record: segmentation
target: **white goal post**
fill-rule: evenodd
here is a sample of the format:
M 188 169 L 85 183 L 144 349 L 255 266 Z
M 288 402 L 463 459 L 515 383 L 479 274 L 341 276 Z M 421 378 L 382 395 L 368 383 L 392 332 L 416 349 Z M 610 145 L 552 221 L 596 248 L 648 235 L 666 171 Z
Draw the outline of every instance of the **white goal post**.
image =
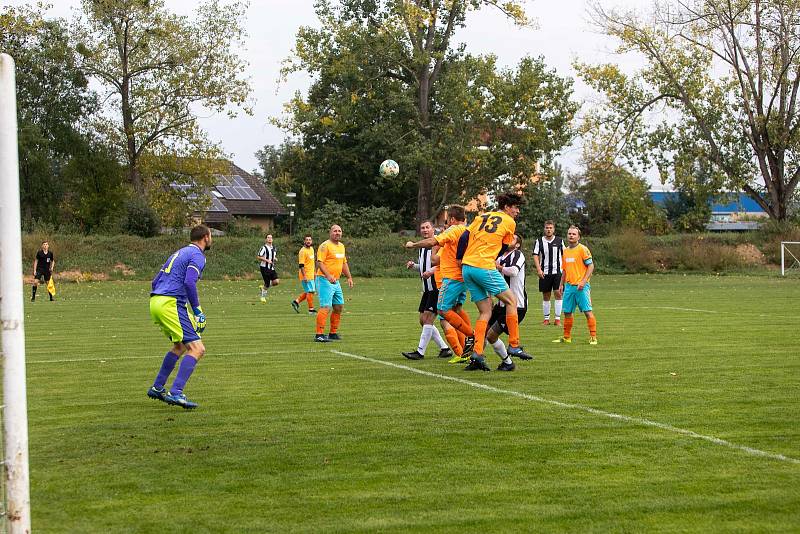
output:
M 781 244 L 781 275 L 785 276 L 786 272 L 792 269 L 800 266 L 800 259 L 797 258 L 800 254 L 800 242 L 784 241 Z M 790 262 L 787 268 L 787 261 L 791 261 Z
M 27 401 L 26 384 L 21 229 L 15 79 L 14 62 L 10 55 L 0 53 L 0 322 L 2 326 L 3 408 L 2 414 L 4 455 L 4 481 L 6 485 L 6 498 L 4 512 L 5 530 L 12 534 L 30 533 L 31 528 L 29 475 Z

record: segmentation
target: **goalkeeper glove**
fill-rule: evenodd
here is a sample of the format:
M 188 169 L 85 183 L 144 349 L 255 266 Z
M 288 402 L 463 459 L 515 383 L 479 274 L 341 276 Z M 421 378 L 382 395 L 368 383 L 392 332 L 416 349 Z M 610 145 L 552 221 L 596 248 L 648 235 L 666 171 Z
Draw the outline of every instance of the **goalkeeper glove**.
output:
M 206 317 L 202 310 L 200 306 L 192 308 L 195 318 L 196 325 L 195 326 L 195 330 L 197 333 L 201 333 L 205 330 L 206 326 Z

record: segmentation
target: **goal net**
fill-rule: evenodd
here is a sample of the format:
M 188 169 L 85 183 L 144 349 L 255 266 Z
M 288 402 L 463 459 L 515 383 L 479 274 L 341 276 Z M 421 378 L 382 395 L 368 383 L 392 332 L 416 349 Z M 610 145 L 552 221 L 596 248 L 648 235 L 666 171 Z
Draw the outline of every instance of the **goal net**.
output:
M 784 277 L 789 271 L 800 271 L 800 242 L 786 241 L 781 243 L 781 273 Z

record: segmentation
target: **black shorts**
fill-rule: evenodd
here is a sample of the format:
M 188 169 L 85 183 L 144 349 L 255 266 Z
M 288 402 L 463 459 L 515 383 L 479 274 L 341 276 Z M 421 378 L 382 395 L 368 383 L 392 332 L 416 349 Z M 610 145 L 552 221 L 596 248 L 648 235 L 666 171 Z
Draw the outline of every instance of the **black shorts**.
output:
M 45 272 L 36 272 L 35 275 L 35 279 L 39 280 L 42 283 L 46 283 L 50 281 L 51 277 L 51 273 L 52 272 L 49 271 Z
M 505 307 L 496 303 L 492 310 L 492 314 L 488 323 L 490 327 L 496 323 L 500 326 L 502 333 L 509 334 L 506 322 L 506 313 Z M 522 323 L 526 314 L 527 308 L 517 308 L 518 323 Z
M 561 274 L 547 274 L 543 276 L 545 277 L 539 279 L 539 292 L 545 293 L 546 292 L 550 292 L 559 289 L 561 281 Z
M 272 269 L 265 267 L 260 267 L 260 270 L 262 277 L 265 286 L 270 286 L 272 281 L 279 279 L 276 271 Z
M 433 290 L 423 292 L 418 309 L 419 313 L 428 312 L 436 313 L 439 292 L 437 288 Z

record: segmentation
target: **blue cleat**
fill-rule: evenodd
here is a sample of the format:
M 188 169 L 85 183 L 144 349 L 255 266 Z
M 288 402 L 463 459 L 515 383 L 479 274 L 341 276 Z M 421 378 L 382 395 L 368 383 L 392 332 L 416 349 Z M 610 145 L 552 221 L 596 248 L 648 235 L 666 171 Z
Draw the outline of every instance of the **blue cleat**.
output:
M 532 360 L 534 357 L 530 355 L 524 351 L 522 347 L 508 347 L 507 351 L 510 356 L 518 358 L 522 360 Z
M 316 334 L 314 338 L 314 342 L 326 343 L 331 341 L 328 338 L 325 334 Z
M 147 396 L 155 400 L 159 400 L 163 402 L 167 402 L 166 399 L 167 393 L 164 387 L 158 388 L 152 386 L 147 392 Z
M 176 394 L 170 393 L 166 395 L 164 400 L 169 404 L 179 406 L 185 409 L 194 409 L 198 407 L 198 404 L 187 399 L 187 397 L 182 393 Z
M 337 341 L 342 339 L 340 335 L 337 333 L 329 333 L 327 337 L 328 337 L 328 340 L 337 340 Z

